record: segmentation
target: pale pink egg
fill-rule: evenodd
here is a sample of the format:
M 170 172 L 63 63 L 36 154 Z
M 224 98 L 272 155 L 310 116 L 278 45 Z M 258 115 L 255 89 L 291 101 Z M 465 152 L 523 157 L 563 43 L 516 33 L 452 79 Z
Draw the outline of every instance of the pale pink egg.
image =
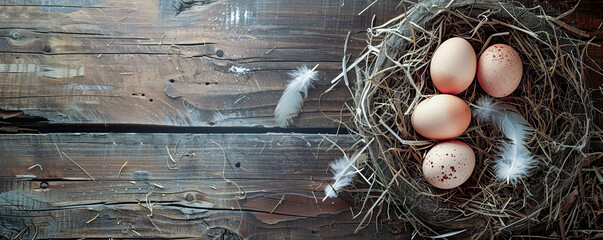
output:
M 521 58 L 517 52 L 510 46 L 503 44 L 495 44 L 486 49 L 479 58 L 477 70 L 477 78 L 482 89 L 491 96 L 500 98 L 510 95 L 519 85 L 522 77 L 523 69 Z
M 445 140 L 454 138 L 460 135 L 466 130 L 470 123 L 471 119 L 471 110 L 465 101 L 453 95 L 445 94 L 439 94 L 424 100 L 419 103 L 414 110 L 411 116 L 411 123 L 415 131 L 424 137 L 435 140 Z
M 469 87 L 473 81 L 476 71 L 476 55 L 474 49 L 468 41 L 462 38 L 456 37 L 444 41 L 436 50 L 433 55 L 430 65 L 430 76 L 435 86 L 441 93 L 456 94 L 461 93 Z

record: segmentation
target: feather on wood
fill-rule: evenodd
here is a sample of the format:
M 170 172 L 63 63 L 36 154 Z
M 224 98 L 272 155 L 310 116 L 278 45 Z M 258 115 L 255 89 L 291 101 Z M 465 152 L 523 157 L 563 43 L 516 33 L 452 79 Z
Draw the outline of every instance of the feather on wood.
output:
M 312 84 L 313 81 L 317 80 L 317 71 L 314 70 L 319 66 L 317 65 L 311 69 L 304 65 L 289 74 L 292 78 L 289 82 L 277 105 L 274 113 L 277 124 L 282 127 L 287 127 L 291 122 L 293 117 L 296 117 L 301 110 L 304 98 L 306 98 L 308 93 L 308 89 Z

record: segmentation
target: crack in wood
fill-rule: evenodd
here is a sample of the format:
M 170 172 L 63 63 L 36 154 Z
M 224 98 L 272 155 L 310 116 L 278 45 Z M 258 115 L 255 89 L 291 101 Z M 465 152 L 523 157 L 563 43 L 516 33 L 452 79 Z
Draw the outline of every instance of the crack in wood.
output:
M 93 209 L 96 207 L 112 207 L 115 209 L 125 209 L 122 207 L 132 207 L 132 210 L 142 202 L 141 200 L 129 202 L 123 201 L 107 202 L 91 200 L 83 201 L 57 202 L 47 202 L 48 206 L 41 209 L 28 208 L 20 203 L 24 196 L 19 197 L 20 194 L 13 192 L 0 193 L 0 198 L 3 199 L 2 206 L 9 207 L 4 211 L 17 212 L 43 212 L 62 211 L 76 209 Z M 161 215 L 161 209 L 172 209 L 171 207 L 176 207 L 174 209 L 183 212 L 187 212 L 188 209 L 204 210 L 208 212 L 213 211 L 240 211 L 250 213 L 262 213 L 281 216 L 305 218 L 319 218 L 315 215 L 293 214 L 246 208 L 234 208 L 205 207 L 197 202 L 187 203 L 183 201 L 176 201 L 154 200 L 153 201 L 154 214 Z M 330 215 L 340 213 L 338 212 L 326 212 L 318 215 Z M 2 211 L 2 216 L 9 216 L 6 212 Z M 10 201 L 14 198 L 16 202 Z M 19 215 L 11 215 L 14 216 L 21 216 Z
M 72 8 L 91 9 L 106 9 L 111 7 L 86 6 L 68 5 L 55 5 L 47 4 L 49 5 L 39 4 L 0 4 L 0 7 L 45 7 L 64 8 Z
M 106 36 L 106 34 L 102 33 L 82 32 L 78 32 L 58 31 L 50 31 L 40 30 L 33 28 L 28 29 L 33 31 L 32 32 L 44 34 L 57 34 L 76 35 L 95 36 Z M 18 30 L 23 29 L 25 28 L 21 28 L 17 29 L 13 29 L 16 30 Z M 136 40 L 134 37 L 133 40 Z M 142 40 L 144 39 L 139 39 Z

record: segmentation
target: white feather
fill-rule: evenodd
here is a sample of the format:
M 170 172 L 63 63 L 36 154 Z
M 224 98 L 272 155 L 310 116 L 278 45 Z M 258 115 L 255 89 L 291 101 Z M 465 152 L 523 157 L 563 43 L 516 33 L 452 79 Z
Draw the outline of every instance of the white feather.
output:
M 355 176 L 356 174 L 355 167 L 352 165 L 354 164 L 348 157 L 344 156 L 333 162 L 329 165 L 334 175 L 333 178 L 335 182 L 326 186 L 324 190 L 326 197 L 334 198 L 337 197 L 337 191 L 350 184 Z
M 289 74 L 292 78 L 288 84 L 277 105 L 274 113 L 277 124 L 282 127 L 286 127 L 290 123 L 292 118 L 297 116 L 300 111 L 303 104 L 303 99 L 307 97 L 308 87 L 311 86 L 313 81 L 317 80 L 317 72 L 314 70 L 319 66 L 317 65 L 311 69 L 304 65 Z M 302 97 L 301 92 L 304 96 Z
M 323 199 L 324 202 L 328 197 L 333 198 L 337 197 L 337 191 L 350 184 L 357 173 L 359 173 L 364 169 L 358 169 L 355 165 L 359 163 L 365 162 L 367 157 L 363 154 L 365 150 L 367 150 L 371 143 L 373 142 L 374 138 L 372 138 L 361 150 L 357 151 L 349 158 L 344 153 L 344 156 L 336 160 L 329 165 L 334 176 L 333 177 L 334 183 L 326 186 L 324 190 L 326 196 Z M 368 179 L 361 174 L 360 175 L 368 182 Z
M 535 159 L 527 148 L 526 145 L 527 134 L 532 130 L 523 117 L 510 107 L 502 104 L 489 97 L 481 97 L 474 106 L 474 115 L 479 119 L 486 121 L 493 122 L 503 133 L 510 141 L 505 141 L 499 148 L 498 154 L 500 158 L 495 160 L 494 170 L 498 179 L 514 184 L 519 180 L 528 175 L 529 171 L 535 164 Z

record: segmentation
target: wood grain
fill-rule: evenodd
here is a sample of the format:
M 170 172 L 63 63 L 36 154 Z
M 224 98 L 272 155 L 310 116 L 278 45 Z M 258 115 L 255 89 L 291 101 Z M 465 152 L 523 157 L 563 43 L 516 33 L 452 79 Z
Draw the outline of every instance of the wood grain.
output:
M 369 5 L 363 0 L 334 1 L 324 0 L 287 1 L 248 0 L 188 1 L 172 0 L 150 1 L 77 1 L 73 0 L 50 6 L 44 1 L 8 1 L 0 6 L 0 84 L 0 108 L 7 110 L 20 110 L 30 115 L 46 118 L 52 123 L 119 123 L 185 126 L 274 126 L 273 115 L 275 105 L 289 79 L 288 72 L 302 65 L 320 65 L 318 69 L 320 81 L 310 93 L 302 113 L 293 124 L 298 127 L 337 127 L 336 123 L 324 117 L 338 118 L 348 116 L 347 111 L 341 112 L 344 103 L 349 97 L 348 91 L 340 87 L 324 97 L 320 95 L 330 86 L 330 80 L 340 72 L 345 36 L 349 30 L 352 36 L 348 45 L 348 53 L 356 54 L 364 48 L 365 30 L 370 26 L 374 14 L 379 16 L 374 20 L 377 24 L 400 13 L 393 2 L 379 2 L 361 15 L 357 14 Z
M 222 171 L 227 178 L 251 178 L 264 179 L 269 174 L 276 174 L 283 178 L 308 179 L 312 176 L 324 176 L 329 162 L 342 154 L 337 151 L 323 151 L 332 145 L 320 135 L 308 134 L 180 134 L 96 133 L 56 134 L 34 134 L 0 135 L 0 151 L 1 161 L 0 177 L 12 177 L 19 175 L 34 173 L 38 179 L 90 178 L 84 172 L 79 170 L 77 166 L 71 163 L 67 156 L 74 160 L 86 169 L 95 179 L 116 180 L 134 180 L 177 179 L 182 180 L 222 178 Z M 352 145 L 352 138 L 348 136 L 341 136 L 338 141 L 345 147 Z M 46 169 L 42 171 L 27 170 L 29 166 L 39 164 Z M 117 177 L 118 171 L 127 160 L 129 164 L 123 169 L 121 176 Z M 180 164 L 169 162 L 170 156 Z M 167 166 L 168 161 L 171 169 L 177 166 L 178 170 L 170 170 Z M 299 172 L 306 174 L 302 176 Z
M 103 1 L 71 0 L 51 5 L 46 1 L 5 1 L 0 7 L 0 109 L 21 111 L 30 116 L 42 117 L 52 123 L 145 124 L 169 126 L 274 126 L 273 113 L 275 105 L 288 80 L 287 72 L 301 65 L 319 65 L 319 82 L 309 96 L 299 117 L 294 119 L 294 127 L 310 128 L 319 127 L 337 127 L 337 123 L 328 119 L 347 119 L 350 113 L 343 108 L 350 97 L 348 91 L 340 86 L 325 95 L 321 95 L 330 85 L 328 81 L 340 71 L 345 35 L 351 31 L 348 53 L 358 54 L 364 46 L 365 32 L 375 17 L 375 25 L 403 12 L 396 1 L 379 1 L 362 14 L 358 15 L 369 4 L 361 0 L 335 1 L 322 0 L 286 1 L 251 0 L 187 1 L 173 0 L 124 2 L 115 0 Z M 567 25 L 583 29 L 587 36 L 601 36 L 601 23 L 603 18 L 598 1 L 583 1 L 576 10 L 562 19 Z M 578 1 L 568 0 L 549 3 L 545 1 L 523 1 L 529 6 L 541 5 L 554 17 L 573 8 Z M 597 63 L 603 64 L 601 56 L 603 52 L 600 47 L 589 47 L 589 54 Z M 597 89 L 602 84 L 599 80 L 591 85 Z M 600 94 L 596 92 L 594 98 L 600 103 Z
M 0 227 L 0 236 L 8 237 L 24 229 L 30 229 L 25 238 L 31 238 L 35 232 L 33 224 L 38 228 L 37 238 L 70 238 L 74 236 L 89 238 L 132 237 L 155 237 L 178 238 L 203 236 L 218 229 L 226 229 L 234 235 L 245 239 L 288 238 L 296 239 L 319 238 L 350 238 L 359 223 L 359 219 L 353 219 L 351 209 L 347 202 L 339 198 L 322 201 L 324 187 L 332 176 L 327 170 L 329 163 L 343 154 L 321 136 L 293 134 L 56 134 L 21 135 L 0 135 Z M 381 237 L 395 238 L 386 225 L 372 225 L 354 236 L 370 238 L 375 234 Z M 356 142 L 351 136 L 325 136 L 347 149 Z M 167 166 L 169 157 L 166 146 L 178 163 Z M 153 214 L 149 219 L 150 211 L 147 204 L 152 204 Z M 79 164 L 80 168 L 70 160 Z

